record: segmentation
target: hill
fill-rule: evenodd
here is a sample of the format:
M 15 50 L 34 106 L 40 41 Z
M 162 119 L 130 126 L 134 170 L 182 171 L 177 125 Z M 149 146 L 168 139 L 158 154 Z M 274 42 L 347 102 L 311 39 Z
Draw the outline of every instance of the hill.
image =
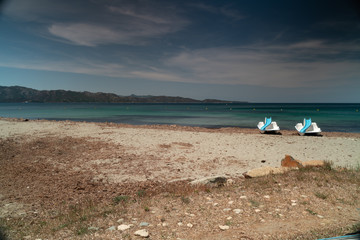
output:
M 121 96 L 111 93 L 106 93 L 100 92 L 94 93 L 85 91 L 83 92 L 60 90 L 44 90 L 40 91 L 35 89 L 18 86 L 4 87 L 6 86 L 0 86 L 0 102 L 6 103 L 13 102 L 92 102 L 115 103 L 228 103 L 231 101 L 227 101 L 212 99 L 198 100 L 189 98 L 165 96 L 138 96 L 134 95 L 126 96 Z

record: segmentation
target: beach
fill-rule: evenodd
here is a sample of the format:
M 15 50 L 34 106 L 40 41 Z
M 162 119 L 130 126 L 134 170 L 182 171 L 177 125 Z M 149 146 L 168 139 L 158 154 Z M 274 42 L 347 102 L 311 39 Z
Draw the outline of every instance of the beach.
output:
M 310 136 L 304 137 L 300 136 L 294 131 L 282 131 L 282 135 L 275 135 L 261 134 L 255 129 L 224 128 L 220 129 L 209 129 L 192 127 L 170 126 L 136 126 L 107 123 L 93 123 L 62 121 L 28 121 L 8 120 L 0 119 L 1 138 L 25 137 L 25 139 L 51 137 L 71 137 L 104 142 L 113 144 L 124 155 L 131 156 L 131 161 L 124 162 L 123 158 L 117 158 L 115 149 L 114 156 L 100 155 L 98 159 L 83 163 L 86 168 L 94 164 L 110 166 L 114 172 L 116 168 L 117 174 L 102 172 L 110 181 L 123 182 L 154 180 L 159 181 L 172 181 L 188 179 L 197 179 L 214 176 L 225 176 L 238 177 L 248 170 L 265 166 L 278 167 L 286 154 L 302 161 L 313 160 L 322 160 L 330 162 L 335 166 L 346 167 L 357 167 L 360 163 L 360 134 L 342 133 L 324 133 L 323 137 Z
M 233 236 L 243 235 L 245 239 L 271 239 L 275 236 L 299 236 L 299 229 L 306 233 L 316 229 L 328 229 L 341 226 L 348 226 L 358 220 L 356 209 L 359 203 L 357 199 L 358 176 L 341 171 L 327 172 L 300 171 L 300 176 L 292 172 L 282 176 L 271 176 L 254 180 L 245 180 L 243 174 L 252 169 L 263 167 L 279 167 L 285 155 L 289 155 L 301 161 L 322 160 L 329 162 L 337 169 L 358 169 L 360 162 L 360 133 L 324 133 L 320 136 L 300 136 L 294 131 L 283 131 L 279 134 L 260 134 L 257 129 L 228 128 L 212 129 L 171 125 L 151 125 L 137 126 L 121 124 L 17 119 L 1 118 L 0 123 L 1 155 L 0 196 L 0 219 L 9 219 L 4 224 L 17 226 L 20 217 L 25 223 L 36 222 L 40 227 L 42 219 L 47 219 L 48 224 L 41 232 L 25 231 L 24 236 L 45 236 L 49 239 L 112 239 L 116 237 L 125 239 L 134 233 L 118 231 L 111 232 L 106 229 L 123 223 L 132 224 L 134 232 L 142 220 L 150 223 L 148 229 L 153 239 L 160 239 L 164 234 L 170 239 L 211 239 L 216 236 L 220 239 L 239 239 Z M 188 183 L 216 177 L 223 177 L 233 185 L 220 188 L 195 186 L 190 188 Z M 77 236 L 79 229 L 84 229 L 77 224 L 85 221 L 87 225 L 83 235 Z M 84 221 L 84 208 L 100 213 L 87 215 Z M 74 207 L 81 209 L 81 214 L 71 215 Z M 101 213 L 110 208 L 111 215 Z M 229 226 L 229 232 L 222 229 L 223 225 Z M 69 223 L 69 216 L 77 219 Z M 97 230 L 89 230 L 95 224 Z M 127 198 L 134 199 L 125 204 Z M 331 174 L 341 174 L 336 178 Z M 68 216 L 64 221 L 64 211 Z M 17 232 L 24 227 L 20 225 Z

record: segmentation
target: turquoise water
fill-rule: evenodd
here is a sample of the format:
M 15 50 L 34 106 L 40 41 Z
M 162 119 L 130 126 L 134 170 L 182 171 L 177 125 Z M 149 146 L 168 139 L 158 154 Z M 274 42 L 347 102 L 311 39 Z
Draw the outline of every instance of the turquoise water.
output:
M 265 117 L 272 117 L 273 121 L 277 122 L 281 129 L 294 130 L 295 123 L 302 122 L 304 117 L 313 119 L 323 131 L 360 132 L 360 104 L 270 104 L 252 103 L 230 104 L 114 104 L 92 103 L 0 103 L 0 116 L 3 117 L 37 119 L 62 120 L 84 121 L 95 122 L 111 122 L 132 124 L 137 125 L 160 124 L 172 124 L 188 126 L 199 126 L 212 128 L 229 127 L 256 128 L 257 123 L 264 120 Z

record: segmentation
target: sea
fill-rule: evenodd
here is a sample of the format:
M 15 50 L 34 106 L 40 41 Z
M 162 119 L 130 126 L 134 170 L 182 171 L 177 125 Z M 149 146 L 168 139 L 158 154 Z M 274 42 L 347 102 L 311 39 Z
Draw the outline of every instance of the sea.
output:
M 169 125 L 196 126 L 208 128 L 236 127 L 243 128 L 257 128 L 258 121 L 264 121 L 264 117 L 272 117 L 272 120 L 277 122 L 281 129 L 288 130 L 295 130 L 296 123 L 303 122 L 303 118 L 310 118 L 324 131 L 331 131 L 360 133 L 360 103 L 353 104 L 317 103 L 215 103 L 184 104 L 182 103 L 166 104 L 131 104 L 109 103 L 0 103 L 0 117 L 13 118 L 80 121 L 93 122 L 110 122 L 137 125 Z

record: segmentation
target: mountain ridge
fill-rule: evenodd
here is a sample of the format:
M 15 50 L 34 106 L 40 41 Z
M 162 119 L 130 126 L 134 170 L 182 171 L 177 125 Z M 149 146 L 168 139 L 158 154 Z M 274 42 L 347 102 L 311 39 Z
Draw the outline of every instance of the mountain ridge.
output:
M 53 103 L 60 102 L 87 102 L 110 103 L 231 103 L 235 101 L 231 101 L 212 99 L 199 100 L 176 96 L 177 97 L 169 96 L 154 96 L 150 95 L 142 96 L 133 95 L 125 96 L 121 96 L 113 93 L 93 92 L 83 91 L 83 92 L 67 90 L 40 90 L 19 86 L 0 86 L 0 102 L 4 103 L 19 102 Z

